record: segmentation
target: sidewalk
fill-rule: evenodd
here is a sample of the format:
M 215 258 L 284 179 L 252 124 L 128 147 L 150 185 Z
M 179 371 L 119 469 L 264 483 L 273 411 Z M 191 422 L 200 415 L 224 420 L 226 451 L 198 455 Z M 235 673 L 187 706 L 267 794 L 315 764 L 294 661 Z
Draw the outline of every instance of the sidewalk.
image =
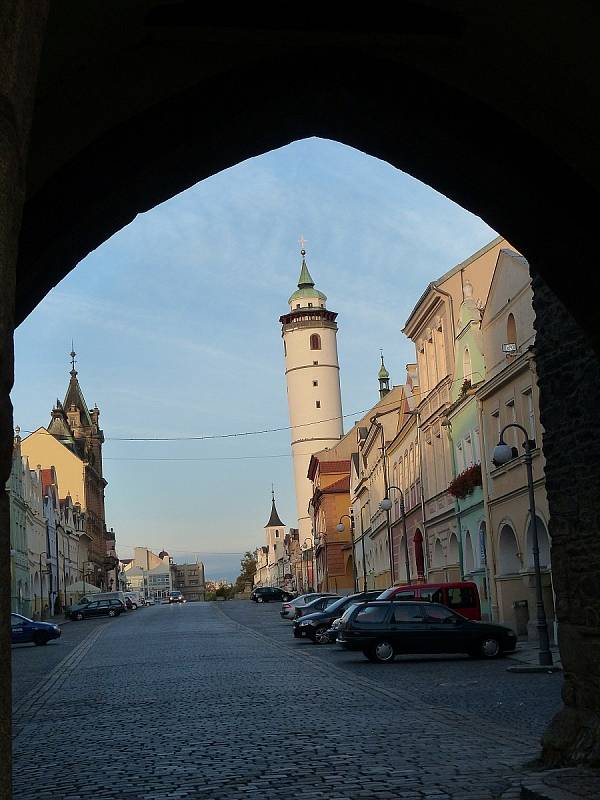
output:
M 525 640 L 518 642 L 517 649 L 514 653 L 507 656 L 510 660 L 533 666 L 537 666 L 539 662 L 538 656 L 539 652 L 539 648 L 537 642 L 532 642 Z M 562 665 L 558 648 L 551 645 L 551 650 L 553 661 L 553 665 L 562 671 Z
M 540 772 L 521 779 L 501 796 L 501 800 L 595 800 L 600 797 L 600 771 L 583 768 L 565 768 Z

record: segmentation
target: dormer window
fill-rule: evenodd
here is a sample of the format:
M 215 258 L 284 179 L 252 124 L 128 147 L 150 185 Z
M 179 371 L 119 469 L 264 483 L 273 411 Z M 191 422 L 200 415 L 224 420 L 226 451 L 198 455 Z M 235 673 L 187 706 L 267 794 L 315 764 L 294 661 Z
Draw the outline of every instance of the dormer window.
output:
M 308 305 L 309 308 L 312 308 L 313 306 L 313 304 L 309 302 Z

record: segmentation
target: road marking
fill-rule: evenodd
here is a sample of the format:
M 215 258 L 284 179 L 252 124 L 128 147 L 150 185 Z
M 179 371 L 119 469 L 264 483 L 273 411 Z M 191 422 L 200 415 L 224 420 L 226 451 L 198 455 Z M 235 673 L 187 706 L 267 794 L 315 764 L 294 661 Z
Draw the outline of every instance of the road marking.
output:
M 63 684 L 93 646 L 104 630 L 105 626 L 99 626 L 93 630 L 64 658 L 60 661 L 44 680 L 39 683 L 17 703 L 13 707 L 12 717 L 13 739 L 15 742 L 23 731 L 25 724 L 33 718 L 43 707 L 53 691 Z

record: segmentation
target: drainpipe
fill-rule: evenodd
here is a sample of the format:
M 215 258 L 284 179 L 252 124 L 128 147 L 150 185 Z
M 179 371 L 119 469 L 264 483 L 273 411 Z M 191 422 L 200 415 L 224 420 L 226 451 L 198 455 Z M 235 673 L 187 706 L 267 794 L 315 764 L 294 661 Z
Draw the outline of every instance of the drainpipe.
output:
M 486 556 L 485 571 L 490 599 L 490 614 L 492 622 L 497 622 L 499 618 L 499 609 L 496 582 L 491 580 L 491 576 L 489 560 L 492 559 L 492 570 L 495 577 L 496 573 L 496 564 L 494 538 L 489 507 L 489 482 L 486 440 L 486 429 L 484 424 L 482 400 L 477 398 L 478 415 L 481 440 L 482 474 L 482 488 L 484 495 L 484 510 L 486 525 Z
M 419 455 L 419 470 L 420 492 L 420 502 L 422 514 L 423 536 L 424 541 L 425 571 L 426 572 L 425 579 L 427 580 L 429 576 L 430 566 L 427 530 L 427 526 L 424 491 L 423 470 L 423 455 L 421 429 L 421 420 L 420 413 L 418 410 L 414 412 L 417 422 L 417 444 Z
M 462 537 L 461 514 L 459 499 L 454 496 L 454 504 L 458 530 L 459 562 L 461 580 L 464 580 L 464 569 L 463 548 Z M 456 461 L 452 433 L 452 425 L 450 420 L 446 417 L 446 421 L 440 424 L 446 428 L 451 454 L 453 478 L 457 477 Z

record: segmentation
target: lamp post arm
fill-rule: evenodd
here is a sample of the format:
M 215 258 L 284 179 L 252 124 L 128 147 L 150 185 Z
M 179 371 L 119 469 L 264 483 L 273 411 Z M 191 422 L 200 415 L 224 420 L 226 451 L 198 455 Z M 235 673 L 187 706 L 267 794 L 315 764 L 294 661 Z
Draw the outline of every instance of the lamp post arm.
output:
M 515 428 L 519 430 L 523 433 L 525 437 L 525 441 L 523 442 L 523 446 L 526 452 L 529 453 L 531 449 L 530 444 L 529 434 L 525 427 L 518 423 L 513 422 L 508 424 L 503 427 L 500 433 L 500 443 L 504 443 L 504 434 L 508 428 Z

